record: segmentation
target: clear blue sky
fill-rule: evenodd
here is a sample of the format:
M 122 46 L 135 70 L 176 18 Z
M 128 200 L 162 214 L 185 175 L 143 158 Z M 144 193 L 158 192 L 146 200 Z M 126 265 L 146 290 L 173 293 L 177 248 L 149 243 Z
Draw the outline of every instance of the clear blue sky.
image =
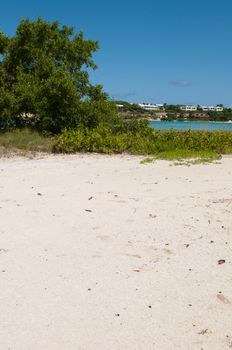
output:
M 232 106 L 232 25 L 231 21 L 232 7 L 232 0 L 120 0 L 116 1 L 96 0 L 81 1 L 75 0 L 13 0 L 1 2 L 1 15 L 0 30 L 12 36 L 20 20 L 26 17 L 34 19 L 40 16 L 50 21 L 58 19 L 62 23 L 75 27 L 77 31 L 83 28 L 86 38 L 98 40 L 100 44 L 100 49 L 95 55 L 95 60 L 99 67 L 97 71 L 91 74 L 91 82 L 103 84 L 105 91 L 116 99 L 121 99 L 133 102 L 155 102 L 203 104 L 214 104 L 221 103 Z

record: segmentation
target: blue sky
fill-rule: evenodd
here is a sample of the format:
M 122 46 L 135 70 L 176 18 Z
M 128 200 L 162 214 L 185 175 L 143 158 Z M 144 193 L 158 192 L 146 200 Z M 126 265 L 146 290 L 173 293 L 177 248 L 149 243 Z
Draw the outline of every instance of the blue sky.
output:
M 0 30 L 12 36 L 20 20 L 26 17 L 34 19 L 40 16 L 50 21 L 58 20 L 62 23 L 75 27 L 78 32 L 82 28 L 86 37 L 100 42 L 100 49 L 95 55 L 95 61 L 98 65 L 98 70 L 90 74 L 92 82 L 102 84 L 111 97 L 132 102 L 156 102 L 196 104 L 213 104 L 222 103 L 228 106 L 232 106 L 232 29 L 231 22 L 232 0 L 148 0 L 88 1 L 68 0 L 64 1 L 56 0 L 12 0 L 1 3 L 1 13 Z

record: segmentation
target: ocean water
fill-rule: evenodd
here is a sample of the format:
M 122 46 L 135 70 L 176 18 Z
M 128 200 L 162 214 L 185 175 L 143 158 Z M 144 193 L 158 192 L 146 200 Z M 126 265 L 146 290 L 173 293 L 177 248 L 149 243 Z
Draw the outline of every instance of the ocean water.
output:
M 228 131 L 232 132 L 232 123 L 226 122 L 193 122 L 189 121 L 183 122 L 164 122 L 160 121 L 160 122 L 156 121 L 158 122 L 151 121 L 153 122 L 150 122 L 151 127 L 156 129 L 167 130 L 171 129 L 176 130 L 189 130 L 189 129 L 194 130 L 198 130 L 217 131 Z

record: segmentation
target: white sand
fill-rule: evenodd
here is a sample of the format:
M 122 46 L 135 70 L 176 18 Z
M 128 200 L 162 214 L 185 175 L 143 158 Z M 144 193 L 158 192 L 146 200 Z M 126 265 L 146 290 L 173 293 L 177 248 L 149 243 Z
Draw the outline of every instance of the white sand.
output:
M 60 156 L 31 160 L 14 159 L 0 160 L 0 350 L 7 350 L 170 350 L 174 349 L 193 350 L 223 350 L 232 348 L 232 159 L 224 159 L 218 164 L 186 166 L 171 166 L 170 162 L 158 161 L 152 164 L 142 165 L 139 157 L 86 155 L 82 156 Z M 226 259 L 224 264 L 218 265 L 218 259 Z

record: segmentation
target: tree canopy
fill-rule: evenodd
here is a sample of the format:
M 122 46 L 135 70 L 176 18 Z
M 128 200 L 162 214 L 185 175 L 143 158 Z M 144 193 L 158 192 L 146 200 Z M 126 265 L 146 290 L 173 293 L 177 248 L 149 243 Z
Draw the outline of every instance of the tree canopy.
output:
M 17 118 L 23 114 L 33 115 L 38 123 L 43 128 L 57 133 L 65 127 L 74 127 L 82 124 L 88 127 L 94 127 L 100 120 L 115 117 L 113 105 L 109 102 L 108 97 L 102 90 L 100 85 L 94 86 L 90 83 L 89 76 L 90 69 L 97 69 L 93 59 L 93 54 L 98 48 L 98 41 L 85 40 L 83 32 L 74 33 L 74 29 L 61 24 L 57 21 L 50 23 L 40 18 L 35 21 L 31 21 L 27 19 L 21 21 L 14 37 L 9 37 L 0 32 L 0 119 Z

